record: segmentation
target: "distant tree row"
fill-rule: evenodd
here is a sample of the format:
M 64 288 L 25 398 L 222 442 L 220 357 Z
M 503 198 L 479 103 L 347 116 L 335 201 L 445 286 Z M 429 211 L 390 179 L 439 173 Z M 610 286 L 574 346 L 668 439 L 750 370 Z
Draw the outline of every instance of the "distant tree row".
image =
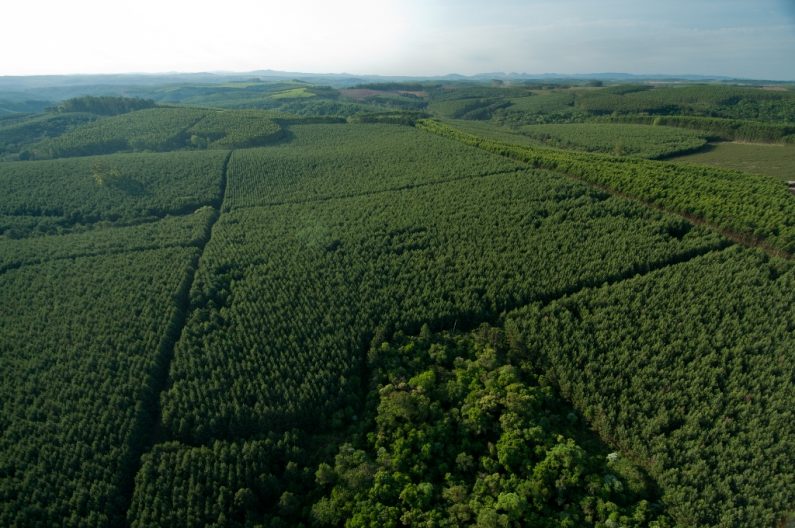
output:
M 373 344 L 368 357 L 372 374 L 367 413 L 357 445 L 342 444 L 333 465 L 321 464 L 316 473 L 316 482 L 328 491 L 312 508 L 313 521 L 329 526 L 540 526 L 578 527 L 582 526 L 671 527 L 641 474 L 617 453 L 589 437 L 580 418 L 555 395 L 551 387 L 534 375 L 523 351 L 511 348 L 510 341 L 500 330 L 484 326 L 469 336 L 432 335 L 426 326 L 419 338 L 396 337 L 392 343 Z M 512 359 L 520 356 L 526 367 L 520 370 Z
M 671 86 L 640 90 L 622 90 L 617 87 L 582 92 L 577 94 L 576 107 L 595 115 L 612 114 L 687 115 L 791 123 L 795 123 L 795 93 L 788 91 L 772 91 L 754 87 L 706 84 L 702 85 Z
M 647 125 L 681 127 L 701 131 L 716 139 L 731 140 L 739 140 L 757 142 L 795 142 L 795 124 L 787 124 L 696 116 L 604 116 L 599 120 L 616 123 L 633 123 Z
M 122 114 L 138 110 L 153 108 L 157 106 L 155 102 L 149 99 L 122 97 L 115 96 L 82 96 L 63 101 L 54 109 L 61 113 L 82 112 L 108 116 Z

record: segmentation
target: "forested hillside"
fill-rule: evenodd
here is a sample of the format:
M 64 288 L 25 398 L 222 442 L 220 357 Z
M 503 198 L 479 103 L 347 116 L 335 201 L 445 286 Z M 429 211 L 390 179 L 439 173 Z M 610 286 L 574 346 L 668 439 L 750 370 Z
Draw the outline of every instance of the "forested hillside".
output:
M 0 526 L 183 527 L 393 526 L 782 528 L 795 522 L 795 302 L 795 197 L 784 184 L 786 167 L 771 176 L 657 159 L 704 149 L 718 138 L 777 143 L 775 149 L 789 149 L 795 120 L 793 91 L 729 85 L 587 85 L 583 82 L 370 82 L 340 86 L 254 79 L 220 84 L 184 84 L 129 88 L 118 94 L 67 91 L 46 110 L 0 118 L 0 439 Z

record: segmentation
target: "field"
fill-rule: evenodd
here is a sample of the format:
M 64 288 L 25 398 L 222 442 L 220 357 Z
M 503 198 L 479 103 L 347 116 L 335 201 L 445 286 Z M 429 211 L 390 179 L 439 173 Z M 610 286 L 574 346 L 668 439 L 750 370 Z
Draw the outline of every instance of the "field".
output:
M 275 100 L 297 98 L 315 97 L 315 93 L 310 92 L 305 88 L 301 87 L 278 92 L 270 96 L 270 99 Z
M 737 170 L 749 173 L 765 175 L 785 181 L 795 180 L 795 147 L 790 146 L 726 142 L 711 144 L 707 150 L 673 158 L 671 160 L 703 165 L 708 165 Z
M 673 86 L 447 82 L 381 82 L 335 86 L 253 79 L 215 84 L 169 84 L 135 90 L 136 98 L 105 94 L 58 101 L 46 112 L 0 119 L 0 287 L 6 296 L 0 310 L 0 525 L 77 527 L 540 526 L 643 528 L 785 526 L 795 517 L 793 390 L 795 338 L 795 200 L 780 180 L 793 179 L 790 146 L 728 143 L 671 161 L 650 160 L 701 147 L 719 129 L 784 142 L 792 120 L 792 93 L 724 85 Z
M 220 218 L 199 270 L 193 298 L 200 308 L 194 313 L 177 348 L 172 370 L 173 388 L 164 395 L 164 420 L 178 438 L 192 441 L 227 435 L 226 431 L 261 431 L 267 423 L 315 423 L 334 409 L 343 409 L 351 387 L 336 381 L 357 377 L 357 351 L 376 327 L 416 330 L 425 322 L 436 328 L 491 318 L 512 307 L 615 276 L 631 274 L 722 245 L 718 237 L 626 203 L 588 192 L 579 185 L 556 185 L 543 173 L 529 175 L 519 172 L 437 184 L 431 194 L 425 187 L 302 204 L 286 204 L 263 208 L 234 209 Z M 589 236 L 577 242 L 575 232 L 587 229 Z M 560 262 L 553 270 L 544 268 L 548 261 Z M 591 257 L 599 266 L 585 264 Z M 575 265 L 574 254 L 583 260 Z M 446 241 L 458 240 L 454 248 Z
M 676 164 L 624 157 L 577 153 L 569 151 L 524 147 L 467 133 L 439 122 L 427 120 L 417 123 L 421 128 L 496 153 L 528 163 L 535 167 L 555 170 L 600 186 L 629 195 L 641 200 L 681 214 L 689 218 L 704 220 L 723 231 L 725 235 L 753 244 L 761 245 L 789 256 L 795 249 L 795 202 L 786 188 L 773 178 L 713 168 L 689 167 Z
M 661 126 L 602 124 L 586 123 L 588 124 L 568 124 L 528 125 L 518 129 L 521 133 L 546 145 L 559 148 L 650 158 L 659 158 L 699 149 L 707 143 L 704 137 L 696 132 Z
M 36 231 L 32 227 L 25 229 L 11 221 L 23 217 L 44 221 L 45 232 L 49 223 L 59 224 L 62 230 L 73 230 L 101 222 L 108 222 L 119 225 L 137 223 L 163 217 L 170 214 L 183 214 L 192 212 L 205 205 L 217 205 L 221 197 L 222 178 L 229 153 L 222 151 L 209 151 L 201 153 L 133 154 L 77 158 L 56 161 L 12 162 L 0 164 L 0 191 L 4 197 L 0 206 L 0 219 L 9 220 L 4 235 L 18 238 Z
M 364 126 L 353 126 L 334 124 L 295 125 L 291 128 L 292 140 L 284 145 L 236 152 L 230 163 L 228 190 L 226 204 L 227 208 L 319 200 L 419 186 L 431 183 L 514 171 L 520 168 L 519 164 L 491 154 L 479 152 L 450 140 L 405 127 L 376 124 Z

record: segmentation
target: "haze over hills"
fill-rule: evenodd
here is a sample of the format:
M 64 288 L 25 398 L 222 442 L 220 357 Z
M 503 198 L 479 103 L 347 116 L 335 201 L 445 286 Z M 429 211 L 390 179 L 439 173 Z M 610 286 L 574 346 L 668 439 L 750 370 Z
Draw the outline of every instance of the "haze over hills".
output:
M 795 200 L 787 182 L 795 178 L 795 89 L 758 81 L 603 73 L 566 76 L 504 73 L 406 77 L 259 70 L 244 72 L 12 77 L 0 78 L 0 289 L 7 297 L 0 313 L 0 526 L 281 528 L 296 526 L 453 526 L 640 528 L 786 526 L 795 518 L 794 358 Z
M 773 83 L 786 83 L 787 81 L 739 78 L 722 75 L 663 74 L 638 74 L 618 72 L 574 73 L 553 73 L 487 72 L 469 75 L 455 73 L 433 76 L 383 75 L 340 73 L 319 73 L 284 71 L 266 69 L 243 72 L 224 71 L 210 72 L 181 72 L 102 74 L 0 76 L 0 90 L 25 90 L 58 86 L 125 85 L 138 85 L 171 83 L 222 82 L 250 80 L 295 80 L 331 82 L 335 84 L 353 84 L 375 81 L 450 80 L 480 80 L 497 79 L 524 80 L 572 80 L 640 81 L 668 80 L 697 81 L 763 81 Z
M 544 73 L 492 72 L 464 75 L 455 73 L 433 76 L 386 75 L 339 73 L 318 73 L 266 69 L 242 72 L 227 71 L 102 74 L 0 76 L 0 115 L 43 111 L 54 103 L 73 97 L 86 95 L 103 96 L 107 95 L 144 97 L 162 101 L 160 97 L 151 93 L 150 89 L 161 89 L 173 86 L 218 85 L 226 83 L 251 83 L 300 82 L 342 89 L 370 83 L 411 82 L 468 82 L 475 83 L 494 81 L 509 83 L 524 83 L 579 84 L 591 82 L 622 83 L 693 83 L 723 83 L 757 85 L 791 85 L 791 82 L 754 79 L 739 79 L 721 75 L 636 74 L 617 72 L 577 73 Z

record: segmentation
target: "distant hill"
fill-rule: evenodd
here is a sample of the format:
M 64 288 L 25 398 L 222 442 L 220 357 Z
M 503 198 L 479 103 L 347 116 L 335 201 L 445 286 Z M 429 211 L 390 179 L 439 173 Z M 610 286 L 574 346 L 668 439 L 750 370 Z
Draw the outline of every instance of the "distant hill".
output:
M 409 76 L 361 75 L 345 73 L 313 73 L 280 71 L 267 69 L 247 72 L 209 72 L 145 74 L 141 73 L 117 74 L 11 76 L 0 76 L 0 92 L 37 90 L 58 87 L 104 87 L 108 89 L 120 86 L 137 86 L 192 83 L 219 83 L 256 80 L 266 81 L 277 80 L 297 80 L 335 84 L 353 84 L 376 81 L 445 80 L 530 79 L 564 79 L 626 81 L 679 80 L 688 81 L 716 81 L 749 80 L 717 75 L 667 74 L 637 74 L 617 72 L 587 73 L 543 73 L 487 72 L 471 75 L 452 74 L 433 76 Z

